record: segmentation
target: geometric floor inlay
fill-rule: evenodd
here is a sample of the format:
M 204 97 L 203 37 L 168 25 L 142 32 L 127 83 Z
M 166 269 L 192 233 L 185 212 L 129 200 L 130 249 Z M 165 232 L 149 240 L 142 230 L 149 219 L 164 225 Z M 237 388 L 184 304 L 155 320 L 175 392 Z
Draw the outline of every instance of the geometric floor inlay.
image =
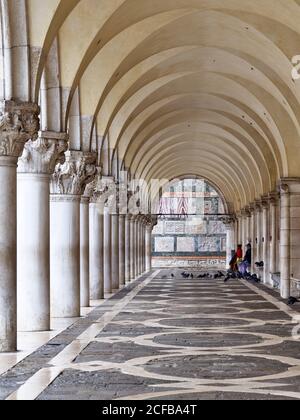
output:
M 294 311 L 282 310 L 257 289 L 237 280 L 224 284 L 223 280 L 201 279 L 183 279 L 175 269 L 176 278 L 171 277 L 171 271 L 161 270 L 122 291 L 102 309 L 91 313 L 90 317 L 70 329 L 66 334 L 74 334 L 74 339 L 65 348 L 63 344 L 64 336 L 57 338 L 57 351 L 46 360 L 46 348 L 27 361 L 31 374 L 27 377 L 22 376 L 20 366 L 0 377 L 0 397 L 9 399 L 36 398 L 43 400 L 83 399 L 100 400 L 128 400 L 237 399 L 300 399 L 300 343 L 291 335 L 295 328 L 292 316 Z M 42 365 L 34 368 L 34 360 Z M 30 396 L 30 386 L 35 389 Z M 41 363 L 43 356 L 46 363 Z M 26 363 L 21 368 L 26 369 Z

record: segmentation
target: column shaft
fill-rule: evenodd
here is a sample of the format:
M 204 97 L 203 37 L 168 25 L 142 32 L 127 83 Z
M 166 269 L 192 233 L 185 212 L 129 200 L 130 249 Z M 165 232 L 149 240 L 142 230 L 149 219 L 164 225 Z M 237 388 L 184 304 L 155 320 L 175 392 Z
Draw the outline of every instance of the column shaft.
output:
M 104 268 L 104 287 L 105 293 L 112 293 L 112 273 L 111 266 L 112 260 L 111 256 L 112 250 L 111 242 L 112 237 L 111 230 L 111 216 L 109 208 L 105 206 L 104 213 L 104 262 L 103 260 Z
M 91 300 L 99 300 L 104 299 L 104 275 L 103 268 L 104 270 L 103 249 L 103 213 L 100 208 L 98 203 L 91 201 L 89 210 L 90 216 L 90 254 L 90 296 Z
M 119 276 L 120 286 L 124 286 L 126 284 L 125 277 L 125 215 L 120 215 L 119 218 Z
M 50 205 L 50 255 L 51 277 L 51 313 L 54 318 L 65 318 L 80 317 L 80 200 L 81 196 L 61 195 L 52 195 Z
M 49 182 L 50 176 L 45 174 L 38 174 L 20 173 L 17 177 L 18 192 L 17 197 L 18 203 L 17 218 L 18 234 L 17 271 L 18 285 L 17 289 L 18 303 L 18 329 L 21 331 L 45 331 L 50 330 L 50 292 L 49 237 L 50 222 L 49 213 Z
M 119 273 L 119 215 L 112 214 L 111 218 L 112 228 L 112 244 L 111 242 L 112 247 L 111 251 L 112 269 L 112 289 L 116 291 L 117 289 L 118 291 L 120 286 Z
M 126 283 L 130 282 L 131 274 L 131 257 L 130 253 L 131 237 L 130 233 L 131 227 L 130 217 L 128 214 L 125 219 L 125 281 Z
M 80 207 L 80 301 L 81 307 L 90 307 L 90 292 L 89 253 L 89 197 L 82 197 Z
M 290 194 L 288 188 L 282 188 L 281 195 L 281 222 L 280 230 L 281 232 L 280 249 L 281 282 L 281 297 L 287 299 L 290 295 L 290 282 L 291 278 L 290 265 Z
M 1 186 L 0 203 L 0 268 L 0 327 L 0 352 L 11 352 L 16 351 L 17 345 L 17 333 L 16 320 L 17 316 L 16 303 L 16 227 L 16 170 L 17 158 L 0 157 L 0 182 Z

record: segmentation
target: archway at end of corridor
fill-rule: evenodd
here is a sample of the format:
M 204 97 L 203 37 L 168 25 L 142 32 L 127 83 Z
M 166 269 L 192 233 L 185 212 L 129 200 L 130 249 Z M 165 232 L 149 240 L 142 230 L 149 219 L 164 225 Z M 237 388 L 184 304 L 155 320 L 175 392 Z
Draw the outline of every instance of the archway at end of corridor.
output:
M 227 208 L 226 203 L 221 193 L 210 183 L 204 179 L 193 177 L 174 180 L 164 187 L 160 194 L 157 224 L 152 231 L 152 264 L 154 268 L 170 268 L 226 269 L 226 227 L 224 223 Z

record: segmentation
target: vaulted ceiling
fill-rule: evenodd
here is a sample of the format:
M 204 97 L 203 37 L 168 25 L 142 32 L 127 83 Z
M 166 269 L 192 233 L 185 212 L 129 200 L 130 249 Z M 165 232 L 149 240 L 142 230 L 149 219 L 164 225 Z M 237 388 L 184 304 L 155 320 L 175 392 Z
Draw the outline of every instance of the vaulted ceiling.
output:
M 102 148 L 105 141 L 110 151 L 110 165 L 117 156 L 121 168 L 130 169 L 132 175 L 146 179 L 183 177 L 186 173 L 207 178 L 223 192 L 227 200 L 238 210 L 255 199 L 273 190 L 281 177 L 300 177 L 300 82 L 292 79 L 292 57 L 300 54 L 300 2 L 292 0 L 38 0 L 27 0 L 28 41 L 31 49 L 32 97 L 37 100 L 40 96 L 44 71 L 50 68 L 57 78 L 61 94 L 60 112 L 62 129 L 70 128 L 76 115 L 82 123 L 89 121 L 82 131 L 83 140 L 71 142 L 71 147 L 85 149 Z M 51 89 L 53 81 L 50 72 L 44 89 Z

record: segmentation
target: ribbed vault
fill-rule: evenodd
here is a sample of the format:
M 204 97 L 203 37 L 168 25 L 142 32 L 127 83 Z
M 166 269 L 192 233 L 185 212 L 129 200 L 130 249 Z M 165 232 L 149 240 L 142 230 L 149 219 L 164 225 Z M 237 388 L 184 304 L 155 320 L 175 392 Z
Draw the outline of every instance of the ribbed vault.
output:
M 58 103 L 60 126 L 65 130 L 78 121 L 81 140 L 70 138 L 70 149 L 99 150 L 99 162 L 104 162 L 103 152 L 108 153 L 107 175 L 126 168 L 136 177 L 149 181 L 153 178 L 171 179 L 183 176 L 187 173 L 207 179 L 223 193 L 226 200 L 236 211 L 274 189 L 280 177 L 300 177 L 300 168 L 296 157 L 300 156 L 300 84 L 291 78 L 292 57 L 300 53 L 300 9 L 298 1 L 290 0 L 173 0 L 42 0 L 27 0 L 28 28 L 28 41 L 35 58 L 30 63 L 34 77 L 31 88 L 33 98 L 39 99 L 45 70 L 55 75 L 61 94 Z M 53 86 L 53 76 L 43 82 L 48 96 Z M 49 54 L 57 44 L 56 54 Z

